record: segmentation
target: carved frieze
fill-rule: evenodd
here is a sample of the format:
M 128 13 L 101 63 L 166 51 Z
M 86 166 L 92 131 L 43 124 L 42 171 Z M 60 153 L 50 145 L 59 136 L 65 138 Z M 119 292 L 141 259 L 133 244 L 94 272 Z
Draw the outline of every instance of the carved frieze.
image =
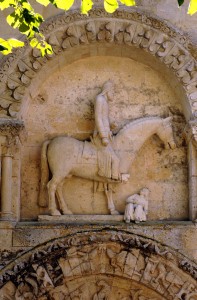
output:
M 4 251 L 0 251 L 0 269 L 4 268 L 7 265 L 12 261 L 16 259 L 18 256 L 22 254 L 23 250 L 12 251 L 6 250 L 2 250 Z
M 184 295 L 189 299 L 197 294 L 197 287 L 196 283 L 197 273 L 196 265 L 188 260 L 182 255 L 156 243 L 150 240 L 122 232 L 104 231 L 91 231 L 77 234 L 56 240 L 29 252 L 17 259 L 17 262 L 11 264 L 1 271 L 1 287 L 0 292 L 4 295 L 5 299 L 35 299 L 59 299 L 60 296 L 75 299 L 75 297 L 80 297 L 80 299 L 106 299 L 113 296 L 113 299 L 166 299 L 179 300 L 183 299 Z M 118 283 L 122 281 L 124 285 Z
M 102 42 L 132 45 L 139 47 L 157 57 L 174 72 L 185 89 L 194 117 L 196 115 L 194 102 L 197 98 L 197 90 L 196 81 L 197 75 L 196 64 L 197 50 L 184 35 L 161 21 L 134 10 L 130 11 L 116 11 L 113 15 L 109 15 L 102 9 L 98 8 L 91 11 L 88 17 L 77 12 L 73 11 L 68 14 L 59 15 L 54 17 L 43 25 L 42 30 L 51 44 L 54 50 L 54 54 L 43 58 L 36 49 L 32 50 L 29 48 L 18 50 L 3 61 L 0 68 L 0 77 L 1 81 L 0 85 L 1 97 L 0 95 L 1 116 L 15 118 L 20 110 L 21 102 L 31 81 L 47 62 L 60 53 L 74 47 L 85 44 L 98 42 Z

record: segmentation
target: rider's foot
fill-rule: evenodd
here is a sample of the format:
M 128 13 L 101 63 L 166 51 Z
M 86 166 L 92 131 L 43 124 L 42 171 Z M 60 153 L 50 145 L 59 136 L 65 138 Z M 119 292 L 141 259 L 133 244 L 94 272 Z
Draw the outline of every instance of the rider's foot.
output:
M 59 210 L 55 209 L 50 209 L 49 212 L 50 210 L 50 215 L 53 216 L 61 216 L 61 214 Z
M 121 176 L 121 180 L 123 183 L 128 181 L 130 177 L 130 174 L 122 173 Z

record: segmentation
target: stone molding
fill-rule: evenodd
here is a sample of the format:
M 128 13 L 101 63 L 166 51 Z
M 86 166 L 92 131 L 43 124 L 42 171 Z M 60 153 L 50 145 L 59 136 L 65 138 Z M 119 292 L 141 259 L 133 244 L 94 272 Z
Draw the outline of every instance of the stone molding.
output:
M 81 45 L 104 42 L 111 44 L 140 47 L 163 62 L 176 76 L 184 88 L 192 114 L 191 118 L 196 118 L 197 96 L 197 86 L 196 82 L 197 74 L 197 49 L 182 33 L 160 20 L 152 17 L 135 9 L 129 10 L 118 10 L 112 15 L 107 14 L 103 9 L 97 8 L 89 12 L 89 16 L 82 15 L 77 11 L 70 11 L 68 14 L 64 14 L 53 17 L 43 25 L 42 30 L 50 44 L 52 45 L 54 52 L 53 56 L 40 57 L 39 53 L 36 49 L 32 50 L 28 46 L 23 49 L 19 49 L 8 57 L 4 59 L 0 67 L 0 105 L 2 109 L 0 117 L 17 118 L 19 112 L 21 108 L 21 103 L 27 90 L 33 79 L 47 62 L 63 52 Z
M 192 299 L 197 296 L 197 268 L 196 264 L 192 262 L 181 254 L 171 249 L 152 240 L 126 232 L 109 230 L 102 230 L 84 231 L 51 241 L 17 257 L 17 259 L 1 270 L 0 281 L 1 292 L 6 296 L 11 296 L 6 292 L 8 286 L 12 285 L 15 294 L 24 296 L 27 292 L 34 299 L 52 299 L 50 298 L 42 298 L 43 296 L 52 295 L 53 290 L 68 283 L 86 276 L 92 277 L 106 276 L 107 279 L 110 276 L 114 278 L 119 277 L 139 285 L 142 292 L 147 289 L 151 290 L 154 295 L 160 296 L 154 299 L 171 299 L 175 300 L 182 299 L 187 294 L 187 300 Z
M 197 150 L 197 121 L 195 120 L 191 121 L 189 121 L 186 126 L 184 132 L 184 134 L 188 143 L 189 143 L 191 140 L 196 148 Z

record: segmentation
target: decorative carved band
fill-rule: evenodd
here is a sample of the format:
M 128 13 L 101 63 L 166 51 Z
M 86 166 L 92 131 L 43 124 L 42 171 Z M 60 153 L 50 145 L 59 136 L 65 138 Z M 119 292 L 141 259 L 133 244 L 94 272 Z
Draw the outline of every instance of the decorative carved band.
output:
M 80 45 L 104 42 L 130 46 L 135 46 L 143 49 L 156 57 L 171 69 L 183 86 L 185 90 L 193 116 L 196 117 L 197 111 L 197 86 L 196 82 L 197 76 L 197 50 L 185 36 L 160 20 L 156 19 L 134 10 L 125 11 L 121 10 L 109 15 L 102 9 L 97 8 L 90 12 L 89 17 L 82 15 L 78 12 L 73 11 L 68 14 L 61 15 L 51 18 L 43 27 L 43 31 L 53 48 L 54 52 L 53 56 L 41 57 L 37 49 L 32 50 L 28 47 L 22 50 L 18 50 L 3 61 L 0 70 L 0 105 L 2 109 L 0 117 L 8 117 L 15 118 L 20 110 L 22 100 L 28 87 L 33 79 L 47 62 L 64 51 L 74 47 L 79 47 Z
M 53 241 L 18 257 L 16 261 L 4 268 L 1 273 L 0 282 L 2 288 L 0 292 L 4 295 L 13 300 L 20 296 L 25 300 L 24 294 L 29 295 L 29 299 L 61 299 L 54 296 L 55 293 L 65 293 L 66 299 L 74 299 L 70 296 L 71 290 L 70 285 L 74 286 L 73 291 L 80 291 L 80 282 L 84 280 L 86 285 L 88 279 L 97 280 L 95 284 L 99 286 L 98 293 L 102 290 L 109 294 L 111 284 L 110 278 L 120 278 L 117 280 L 125 280 L 129 283 L 131 296 L 133 292 L 132 286 L 140 286 L 141 294 L 147 289 L 152 292 L 152 296 L 145 299 L 171 299 L 175 300 L 182 299 L 194 299 L 197 295 L 197 286 L 196 282 L 197 274 L 197 266 L 181 255 L 174 251 L 151 240 L 139 237 L 139 236 L 119 231 L 114 231 L 104 230 L 102 231 L 92 231 L 80 233 Z M 105 299 L 94 296 L 87 297 L 79 299 Z M 126 299 L 142 299 L 137 297 L 135 298 L 123 298 Z M 13 293 L 13 299 L 10 294 L 11 289 Z M 79 284 L 76 288 L 76 282 Z

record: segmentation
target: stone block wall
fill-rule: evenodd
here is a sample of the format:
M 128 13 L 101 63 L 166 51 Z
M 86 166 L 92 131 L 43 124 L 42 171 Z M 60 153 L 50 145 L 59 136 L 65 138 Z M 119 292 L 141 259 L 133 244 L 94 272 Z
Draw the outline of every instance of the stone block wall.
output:
M 16 220 L 21 213 L 21 223 L 0 221 L 0 249 L 13 252 L 30 250 L 36 246 L 49 241 L 76 232 L 80 228 L 84 233 L 92 226 L 85 224 L 45 224 L 37 222 L 37 215 L 41 214 L 47 214 L 49 210 L 38 207 L 38 200 L 40 173 L 40 161 L 41 145 L 43 141 L 58 135 L 66 134 L 82 140 L 89 138 L 94 128 L 93 106 L 95 97 L 100 91 L 102 84 L 109 79 L 113 79 L 116 86 L 114 101 L 110 105 L 110 119 L 113 126 L 114 135 L 127 123 L 137 118 L 157 116 L 162 117 L 173 116 L 173 127 L 175 140 L 178 146 L 176 150 L 165 150 L 159 138 L 154 136 L 144 144 L 130 169 L 131 178 L 127 184 L 117 187 L 114 194 L 115 203 L 119 211 L 123 214 L 125 198 L 131 194 L 138 192 L 142 187 L 147 186 L 151 190 L 148 219 L 154 222 L 143 225 L 112 224 L 113 229 L 117 230 L 122 229 L 157 241 L 185 254 L 193 260 L 197 260 L 197 246 L 195 237 L 197 233 L 196 224 L 188 222 L 190 213 L 189 203 L 191 188 L 188 183 L 188 178 L 194 192 L 192 207 L 196 208 L 195 196 L 196 184 L 195 178 L 197 173 L 196 160 L 196 148 L 186 146 L 186 140 L 182 134 L 186 125 L 185 110 L 182 102 L 183 92 L 178 83 L 166 68 L 162 68 L 155 58 L 150 58 L 145 51 L 141 55 L 141 49 L 130 50 L 125 46 L 105 44 L 101 42 L 100 44 L 84 46 L 77 50 L 68 52 L 67 56 L 59 55 L 57 59 L 50 61 L 28 89 L 20 115 L 25 125 L 25 133 L 13 161 L 12 185 L 13 209 Z M 196 28 L 197 16 L 190 17 L 186 13 L 188 1 L 178 10 L 176 1 L 143 0 L 137 2 L 139 11 L 143 11 L 168 22 L 180 30 L 196 44 Z M 64 186 L 64 194 L 70 208 L 76 213 L 107 213 L 106 201 L 103 192 L 93 193 L 93 182 L 76 178 L 67 180 Z M 4 25 L 5 12 L 0 12 L 0 36 L 6 38 L 13 33 L 8 26 Z M 57 10 L 51 7 L 42 8 L 36 3 L 36 7 L 44 15 L 46 19 L 57 14 Z M 110 228 L 110 223 L 93 225 L 102 230 L 103 226 Z M 169 220 L 180 221 L 170 224 Z M 8 255 L 3 252 L 2 257 Z

